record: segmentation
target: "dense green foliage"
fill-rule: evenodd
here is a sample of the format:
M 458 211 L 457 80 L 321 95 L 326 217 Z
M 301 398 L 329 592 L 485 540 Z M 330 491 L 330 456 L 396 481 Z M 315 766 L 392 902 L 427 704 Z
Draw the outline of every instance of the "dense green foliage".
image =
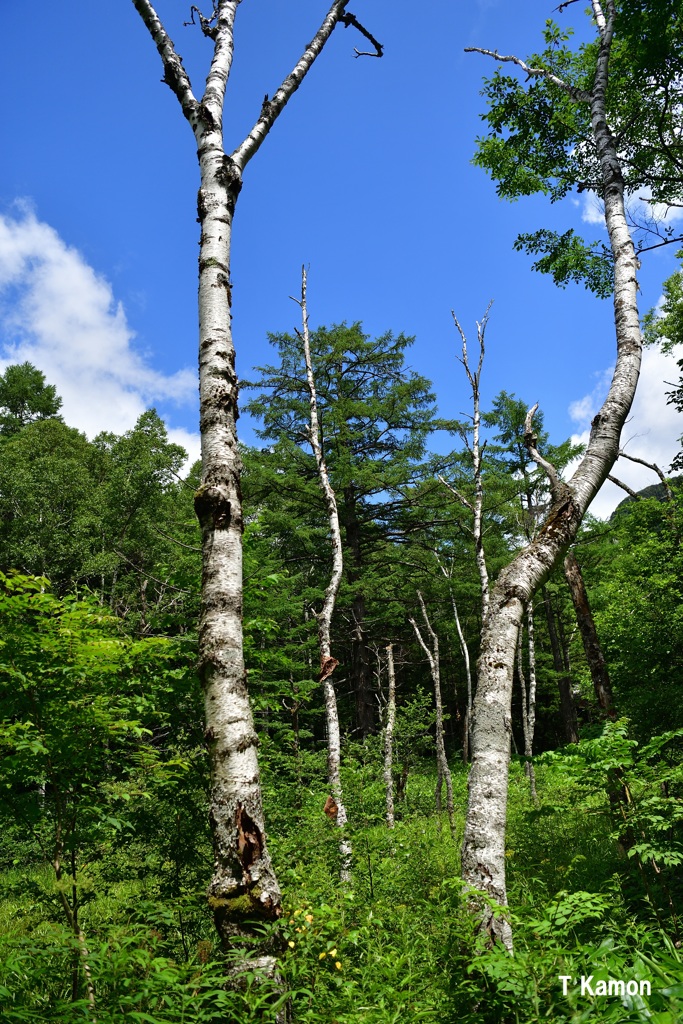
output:
M 193 668 L 199 560 L 191 503 L 194 474 L 182 479 L 183 452 L 168 443 L 159 417 L 150 412 L 128 434 L 88 440 L 53 416 L 26 425 L 0 442 L 0 501 L 4 561 L 0 578 L 0 1004 L 6 1021 L 268 1022 L 287 1004 L 292 1020 L 379 1024 L 408 1020 L 493 1022 L 677 1020 L 683 995 L 679 926 L 683 848 L 680 581 L 681 492 L 670 502 L 649 498 L 624 504 L 609 524 L 588 523 L 577 548 L 612 677 L 619 721 L 600 718 L 562 575 L 552 578 L 536 601 L 537 804 L 531 800 L 521 758 L 513 764 L 507 857 L 516 954 L 479 950 L 459 878 L 459 847 L 434 811 L 434 715 L 429 672 L 408 624 L 420 588 L 441 643 L 441 672 L 459 835 L 466 810 L 466 768 L 461 759 L 466 690 L 464 664 L 450 600 L 455 599 L 472 662 L 476 659 L 481 607 L 468 512 L 433 476 L 441 471 L 462 494 L 472 496 L 471 457 L 466 444 L 448 456 L 430 456 L 425 444 L 435 421 L 428 381 L 403 371 L 404 338 L 370 342 L 355 328 L 346 372 L 329 380 L 353 384 L 353 410 L 338 418 L 321 401 L 332 476 L 342 492 L 353 483 L 362 562 L 351 561 L 333 624 L 333 649 L 340 660 L 338 698 L 344 735 L 343 777 L 354 855 L 352 887 L 339 885 L 336 829 L 326 816 L 325 734 L 313 616 L 329 574 L 325 511 L 308 452 L 301 388 L 265 407 L 275 427 L 269 448 L 245 450 L 245 640 L 251 692 L 259 730 L 269 839 L 285 898 L 286 915 L 267 939 L 279 953 L 282 979 L 271 983 L 254 970 L 237 989 L 225 988 L 225 968 L 204 898 L 211 857 L 200 689 Z M 485 414 L 484 513 L 487 552 L 492 573 L 533 530 L 547 499 L 546 485 L 521 442 L 526 404 L 503 392 Z M 358 644 L 362 644 L 379 729 L 386 699 L 385 643 L 394 642 L 398 677 L 398 715 L 394 740 L 395 830 L 385 825 L 381 737 L 358 727 Z M 551 629 L 555 632 L 578 705 L 581 744 L 564 748 Z M 559 976 L 650 980 L 652 995 L 608 999 L 562 988 Z M 538 445 L 561 466 L 574 454 L 569 444 L 552 446 L 537 415 Z M 320 367 L 330 346 L 341 343 L 337 330 L 318 334 Z M 367 346 L 392 358 L 357 367 Z M 519 697 L 514 697 L 513 734 L 522 750 Z M 363 636 L 356 632 L 359 590 L 366 601 Z M 463 442 L 470 439 L 468 424 L 443 424 Z M 236 948 L 230 955 L 242 962 L 259 950 Z M 295 343 L 288 338 L 282 357 L 296 361 Z M 354 440 L 347 453 L 338 436 L 345 429 Z M 274 366 L 271 384 L 286 376 Z
M 527 65 L 564 81 L 567 91 L 542 74 L 523 78 L 505 73 L 500 67 L 485 82 L 484 92 L 489 106 L 482 116 L 489 132 L 480 138 L 474 162 L 490 174 L 501 197 L 511 200 L 541 192 L 554 203 L 573 193 L 590 191 L 602 197 L 602 179 L 594 147 L 589 145 L 591 109 L 585 97 L 593 83 L 598 42 L 569 47 L 573 31 L 548 20 L 543 33 L 545 49 L 526 58 Z M 610 64 L 606 114 L 610 130 L 616 142 L 627 196 L 665 204 L 679 204 L 683 195 L 683 163 L 680 150 L 679 115 L 683 77 L 683 14 L 678 0 L 616 0 L 617 15 Z M 612 294 L 612 261 L 608 246 L 598 241 L 587 243 L 571 229 L 563 232 L 543 228 L 519 234 L 513 247 L 539 257 L 532 268 L 551 275 L 558 286 L 580 281 L 601 298 Z M 645 214 L 634 209 L 632 218 L 638 252 L 679 238 L 652 205 Z
M 342 777 L 353 854 L 352 883 L 340 884 L 338 831 L 327 815 L 325 715 L 317 675 L 316 619 L 330 575 L 329 526 L 309 441 L 309 404 L 300 338 L 273 334 L 277 364 L 260 368 L 249 408 L 262 422 L 262 447 L 243 450 L 245 654 L 257 727 L 268 839 L 285 899 L 282 919 L 221 951 L 205 899 L 212 857 L 201 692 L 194 665 L 201 565 L 192 500 L 199 478 L 152 409 L 122 436 L 106 433 L 91 440 L 63 422 L 56 390 L 31 363 L 8 367 L 0 382 L 0 1013 L 6 1024 L 258 1024 L 397 1024 L 404 1021 L 475 1024 L 674 1024 L 683 1019 L 683 801 L 682 488 L 622 504 L 609 523 L 587 522 L 575 546 L 611 678 L 615 707 L 601 710 L 564 577 L 558 570 L 534 598 L 535 649 L 520 647 L 511 724 L 513 756 L 506 855 L 515 952 L 484 948 L 460 880 L 459 846 L 467 798 L 467 660 L 476 665 L 482 612 L 472 524 L 475 491 L 472 423 L 439 421 L 430 382 L 405 364 L 412 339 L 389 332 L 373 340 L 357 322 L 315 330 L 311 342 L 324 452 L 340 510 L 345 572 L 331 629 L 342 734 Z M 607 111 L 631 193 L 646 187 L 657 202 L 680 202 L 681 8 L 678 0 L 620 0 Z M 476 157 L 508 200 L 540 192 L 554 201 L 600 185 L 589 137 L 587 106 L 539 75 L 524 84 L 498 70 L 486 84 L 488 130 Z M 524 444 L 525 401 L 503 390 L 483 412 L 483 541 L 491 579 L 535 533 L 549 502 L 548 485 Z M 604 246 L 543 228 L 516 240 L 559 285 L 582 280 L 601 297 L 612 291 L 612 265 Z M 439 640 L 442 698 L 456 809 L 456 837 L 435 810 L 435 703 L 429 670 L 409 624 L 420 592 Z M 582 91 L 591 86 L 596 46 L 568 47 L 570 34 L 547 22 L 544 51 L 529 60 Z M 667 280 L 663 308 L 644 318 L 647 337 L 670 351 L 683 342 L 681 275 Z M 394 829 L 386 824 L 382 731 L 386 721 L 388 642 L 397 665 L 397 717 L 393 743 Z M 522 756 L 521 674 L 536 675 L 535 799 Z M 534 418 L 537 448 L 562 471 L 579 452 L 569 441 L 550 441 L 539 410 Z M 256 961 L 263 948 L 277 955 L 279 976 L 266 977 Z M 437 429 L 454 438 L 454 451 L 437 455 L 429 447 Z M 578 723 L 580 743 L 566 745 L 567 700 Z M 644 223 L 641 249 L 650 234 L 668 229 Z M 683 410 L 682 386 L 670 398 Z

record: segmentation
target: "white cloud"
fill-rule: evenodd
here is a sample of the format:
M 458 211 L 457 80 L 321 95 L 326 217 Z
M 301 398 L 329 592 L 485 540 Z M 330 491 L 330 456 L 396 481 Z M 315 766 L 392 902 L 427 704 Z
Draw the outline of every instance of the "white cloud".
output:
M 683 431 L 683 416 L 672 406 L 666 403 L 666 392 L 671 390 L 670 384 L 679 380 L 679 372 L 675 356 L 662 354 L 659 349 L 647 348 L 644 352 L 640 378 L 637 392 L 630 416 L 622 431 L 621 445 L 629 454 L 656 464 L 666 473 L 673 458 L 680 448 L 679 439 Z M 599 408 L 606 392 L 611 374 L 610 370 L 605 372 L 592 392 L 570 405 L 570 414 L 580 431 L 572 438 L 576 444 L 588 442 L 591 420 Z M 620 458 L 612 473 L 636 491 L 659 481 L 652 470 Z M 590 513 L 606 519 L 627 494 L 621 489 L 607 480 L 590 506 Z
M 586 223 L 599 225 L 605 228 L 604 205 L 595 193 L 591 191 L 586 191 L 583 196 L 583 206 L 581 214 L 581 219 Z
M 39 220 L 26 204 L 20 204 L 15 217 L 0 215 L 0 371 L 12 363 L 29 361 L 39 368 L 63 399 L 62 413 L 66 422 L 92 437 L 104 429 L 119 433 L 131 428 L 143 411 L 158 402 L 191 403 L 196 397 L 196 374 L 187 368 L 168 376 L 151 368 L 134 346 L 135 333 L 129 325 L 121 303 L 116 303 L 110 283 L 92 269 L 77 250 L 68 246 L 51 226 Z M 170 436 L 196 456 L 199 437 L 184 430 L 169 430 Z
M 630 194 L 626 197 L 627 210 L 630 218 L 635 224 L 650 225 L 654 222 L 658 227 L 671 226 L 683 218 L 683 207 L 651 202 L 652 193 L 650 188 L 644 187 L 635 192 Z M 582 222 L 606 227 L 604 213 L 604 204 L 594 192 L 589 190 L 583 194 L 583 201 L 581 213 Z
M 191 467 L 201 456 L 201 447 L 199 434 L 190 432 L 182 428 L 168 428 L 168 437 L 170 442 L 182 446 L 188 454 L 188 458 L 183 471 L 187 472 Z
M 602 404 L 607 393 L 612 375 L 613 367 L 595 373 L 596 382 L 591 392 L 580 399 L 569 404 L 569 415 L 573 422 L 583 430 L 589 429 L 592 420 Z

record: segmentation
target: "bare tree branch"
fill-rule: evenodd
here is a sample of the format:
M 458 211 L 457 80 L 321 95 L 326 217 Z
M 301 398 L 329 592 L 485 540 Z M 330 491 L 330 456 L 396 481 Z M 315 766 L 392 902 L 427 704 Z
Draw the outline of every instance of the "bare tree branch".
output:
M 312 41 L 307 46 L 292 72 L 284 80 L 272 98 L 264 100 L 258 120 L 248 135 L 231 155 L 231 159 L 241 171 L 257 152 L 271 128 L 291 97 L 298 88 L 344 13 L 345 8 L 349 0 L 335 0 Z
M 218 12 L 216 4 L 217 0 L 213 0 L 213 13 L 211 17 L 207 18 L 196 5 L 191 5 L 190 10 L 190 22 L 184 22 L 184 26 L 196 25 L 194 18 L 195 13 L 198 15 L 200 27 L 203 34 L 207 37 L 215 40 L 216 34 L 216 28 L 214 24 L 218 16 Z
M 608 474 L 607 479 L 625 491 L 635 500 L 640 500 L 641 496 L 625 483 L 612 474 Z
M 511 62 L 517 65 L 531 77 L 543 77 L 567 93 L 574 100 L 578 102 L 590 102 L 590 94 L 583 90 L 576 88 L 546 69 L 530 67 L 525 61 L 513 55 L 501 55 L 497 52 L 477 47 L 466 47 L 463 52 L 474 52 L 489 56 L 500 62 Z
M 234 21 L 240 0 L 219 0 L 217 8 L 217 23 L 210 37 L 214 40 L 214 51 L 206 80 L 204 94 L 202 98 L 202 107 L 204 114 L 209 116 L 213 128 L 222 132 L 222 120 L 226 88 L 232 65 L 234 46 Z
M 443 476 L 439 475 L 438 479 L 455 497 L 460 503 L 470 511 L 474 512 L 474 507 L 471 502 L 457 491 L 452 485 L 447 482 Z
M 192 91 L 190 80 L 182 64 L 182 60 L 176 52 L 173 44 L 155 10 L 149 0 L 133 0 L 134 5 L 153 39 L 162 61 L 164 72 L 164 81 L 176 95 L 185 116 L 194 130 L 199 120 L 199 104 Z
M 538 402 L 526 413 L 524 432 L 524 442 L 531 459 L 543 469 L 548 477 L 553 501 L 558 501 L 561 497 L 561 482 L 557 471 L 553 465 L 540 454 L 536 447 L 538 439 L 532 428 L 533 417 L 538 409 Z
M 485 352 L 485 334 L 492 302 L 490 301 L 480 322 L 476 322 L 479 353 L 477 368 L 473 373 L 470 367 L 466 335 L 453 310 L 451 311 L 453 320 L 462 342 L 462 355 L 457 357 L 464 367 L 470 385 L 472 396 L 472 442 L 471 447 L 464 430 L 461 435 L 472 458 L 472 467 L 475 491 L 474 502 L 470 503 L 440 477 L 439 478 L 472 513 L 473 518 L 472 533 L 475 543 L 475 554 L 480 580 L 482 607 L 482 622 L 486 621 L 489 603 L 489 581 L 483 542 L 483 530 L 482 526 L 483 502 L 482 458 L 486 443 L 480 444 L 480 427 L 481 423 L 480 402 L 480 382 Z
M 383 45 L 378 42 L 375 38 L 357 19 L 352 13 L 346 13 L 340 19 L 343 23 L 345 27 L 354 26 L 375 48 L 375 52 L 359 51 L 356 47 L 354 50 L 356 58 L 363 56 L 367 56 L 379 58 L 383 57 Z
M 648 462 L 640 458 L 627 454 L 623 449 L 619 451 L 618 458 L 624 458 L 630 461 L 644 466 L 654 471 L 658 476 L 665 489 L 667 500 L 672 501 L 674 496 L 670 486 L 664 474 L 661 469 L 657 464 Z

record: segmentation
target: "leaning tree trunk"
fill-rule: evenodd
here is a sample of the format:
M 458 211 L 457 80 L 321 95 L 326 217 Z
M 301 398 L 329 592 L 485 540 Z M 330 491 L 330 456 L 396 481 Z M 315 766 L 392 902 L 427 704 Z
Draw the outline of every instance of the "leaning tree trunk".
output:
M 564 573 L 572 598 L 586 658 L 598 703 L 601 709 L 608 714 L 613 713 L 613 701 L 611 685 L 607 666 L 597 632 L 581 570 L 573 550 L 569 550 L 564 561 Z
M 451 834 L 455 837 L 454 809 L 451 774 L 448 765 L 444 739 L 442 699 L 440 681 L 439 648 L 437 636 L 431 626 L 422 595 L 418 590 L 417 594 L 425 624 L 431 640 L 431 651 L 424 640 L 414 618 L 409 618 L 417 639 L 429 662 L 434 688 L 436 712 L 435 732 L 436 743 L 437 783 L 435 793 L 436 808 L 440 823 L 441 818 L 443 781 L 446 783 L 447 809 Z
M 575 101 L 590 105 L 593 140 L 601 169 L 606 222 L 614 261 L 614 306 L 617 347 L 616 365 L 607 397 L 593 421 L 589 442 L 580 464 L 568 484 L 560 480 L 554 468 L 536 450 L 529 415 L 526 422 L 530 455 L 548 472 L 552 487 L 552 504 L 537 535 L 501 573 L 491 593 L 488 617 L 483 628 L 474 711 L 473 757 L 469 780 L 469 797 L 462 858 L 463 876 L 472 893 L 482 927 L 493 941 L 500 941 L 512 951 L 512 931 L 503 909 L 507 904 L 505 868 L 505 844 L 511 723 L 510 712 L 515 651 L 524 607 L 558 564 L 575 537 L 586 510 L 614 464 L 618 454 L 620 433 L 634 399 L 640 367 L 642 346 L 637 303 L 637 261 L 625 214 L 623 177 L 614 139 L 607 124 L 605 99 L 615 14 L 613 3 L 606 19 L 597 0 L 593 0 L 600 40 L 594 84 L 590 94 L 576 89 L 552 76 L 552 81 Z M 483 891 L 500 909 L 476 901 L 476 891 Z M 534 75 L 549 75 L 541 69 L 533 69 Z M 500 55 L 482 51 L 500 60 Z
M 327 729 L 328 755 L 328 779 L 332 799 L 327 802 L 327 813 L 340 830 L 341 881 L 346 883 L 351 881 L 351 863 L 352 849 L 346 832 L 347 814 L 343 800 L 341 776 L 341 740 L 336 696 L 331 677 L 339 662 L 331 655 L 331 621 L 343 572 L 343 556 L 339 518 L 335 492 L 331 485 L 322 447 L 317 407 L 317 397 L 311 357 L 309 324 L 306 294 L 307 288 L 306 269 L 302 267 L 301 305 L 303 331 L 300 336 L 303 344 L 310 412 L 309 440 L 315 457 L 319 483 L 325 499 L 329 522 L 332 556 L 332 571 L 321 611 L 317 614 L 320 661 L 320 681 L 323 688 Z
M 203 560 L 198 666 L 205 699 L 205 737 L 209 752 L 211 774 L 209 808 L 215 863 L 208 896 L 223 947 L 228 947 L 237 934 L 253 934 L 251 922 L 276 918 L 280 913 L 281 895 L 266 845 L 255 730 L 247 692 L 242 640 L 242 515 L 240 485 L 240 460 L 236 430 L 238 386 L 231 326 L 230 244 L 233 215 L 245 167 L 258 150 L 276 120 L 318 56 L 337 23 L 358 24 L 343 12 L 348 0 L 336 0 L 294 68 L 271 98 L 266 97 L 254 127 L 230 156 L 224 150 L 222 127 L 226 88 L 232 64 L 234 20 L 240 0 L 215 0 L 210 19 L 198 13 L 202 34 L 213 41 L 213 53 L 202 99 L 197 101 L 184 65 L 150 1 L 132 0 L 153 39 L 163 62 L 164 81 L 173 91 L 194 134 L 199 163 L 198 219 L 201 229 L 199 261 L 199 338 L 202 481 L 195 495 L 195 507 L 201 528 Z

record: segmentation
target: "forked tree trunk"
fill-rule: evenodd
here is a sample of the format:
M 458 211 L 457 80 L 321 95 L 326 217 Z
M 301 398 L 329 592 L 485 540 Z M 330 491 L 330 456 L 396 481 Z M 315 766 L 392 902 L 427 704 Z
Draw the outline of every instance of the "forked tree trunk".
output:
M 386 820 L 388 828 L 393 829 L 395 824 L 394 813 L 393 768 L 393 737 L 395 722 L 396 707 L 395 688 L 395 672 L 393 654 L 393 647 L 390 643 L 387 647 L 388 688 L 387 717 L 384 740 L 384 777 L 386 800 Z
M 601 709 L 608 714 L 613 711 L 613 699 L 610 679 L 580 567 L 573 550 L 569 550 L 564 561 L 564 573 L 571 595 L 596 698 Z
M 431 640 L 431 650 L 427 645 L 414 618 L 409 618 L 417 639 L 429 662 L 434 688 L 436 711 L 436 720 L 435 725 L 436 743 L 437 781 L 435 796 L 436 809 L 439 817 L 439 823 L 442 807 L 442 792 L 444 780 L 446 785 L 447 801 L 447 810 L 451 834 L 455 837 L 454 809 L 451 774 L 448 766 L 445 748 L 443 724 L 443 713 L 440 680 L 439 650 L 438 639 L 430 623 L 421 593 L 418 590 L 417 594 L 425 624 Z
M 203 561 L 198 665 L 205 698 L 205 737 L 209 752 L 211 776 L 209 810 L 215 861 L 208 897 L 223 946 L 227 948 L 236 934 L 251 933 L 251 921 L 275 919 L 280 913 L 281 896 L 266 844 L 257 755 L 257 740 L 247 692 L 242 635 L 242 514 L 240 484 L 240 461 L 236 431 L 238 386 L 231 323 L 230 241 L 233 216 L 245 167 L 258 150 L 272 126 L 318 56 L 337 23 L 343 19 L 347 0 L 336 0 L 295 67 L 270 99 L 266 98 L 253 129 L 230 155 L 225 154 L 222 130 L 225 94 L 232 63 L 234 21 L 240 0 L 216 0 L 212 17 L 199 16 L 201 30 L 213 43 L 213 53 L 202 99 L 195 98 L 188 75 L 150 0 L 132 0 L 153 39 L 163 62 L 165 83 L 172 89 L 194 134 L 199 163 L 198 220 L 200 224 L 199 287 L 200 424 L 202 452 L 202 482 L 195 496 L 195 507 L 201 528 Z
M 303 331 L 299 334 L 303 344 L 310 411 L 309 438 L 316 462 L 319 483 L 325 499 L 329 525 L 332 556 L 332 571 L 321 611 L 316 613 L 320 656 L 320 680 L 323 690 L 327 729 L 328 755 L 328 780 L 332 799 L 327 802 L 327 813 L 340 830 L 341 881 L 346 883 L 351 880 L 351 863 L 352 849 L 346 832 L 347 814 L 343 800 L 341 776 L 341 745 L 338 712 L 335 690 L 331 677 L 339 662 L 331 655 L 331 621 L 343 572 L 343 558 L 339 517 L 335 493 L 330 482 L 321 442 L 315 383 L 312 364 L 307 303 L 307 272 L 302 266 L 301 306 Z
M 503 911 L 507 901 L 505 870 L 505 844 L 511 723 L 510 712 L 515 651 L 524 608 L 558 563 L 576 536 L 584 514 L 618 456 L 620 434 L 635 395 L 641 360 L 641 339 L 636 292 L 637 261 L 624 210 L 624 182 L 615 143 L 607 123 L 605 100 L 615 13 L 614 3 L 607 3 L 607 18 L 597 0 L 592 5 L 599 31 L 599 50 L 592 92 L 579 91 L 552 76 L 552 81 L 576 102 L 589 104 L 593 139 L 601 169 L 606 222 L 614 261 L 614 306 L 617 348 L 616 364 L 608 394 L 593 423 L 586 451 L 568 485 L 560 480 L 554 469 L 536 452 L 551 480 L 553 502 L 537 535 L 501 573 L 491 593 L 488 617 L 483 629 L 474 712 L 474 745 L 462 862 L 463 875 L 480 915 L 480 924 L 493 941 L 499 940 L 512 951 L 512 931 Z M 500 909 L 477 903 L 475 891 L 483 891 Z M 543 69 L 533 69 L 533 74 L 549 76 Z M 482 51 L 500 61 L 501 56 L 490 51 Z
M 458 358 L 465 370 L 470 386 L 472 397 L 472 440 L 470 445 L 467 433 L 463 431 L 461 435 L 472 458 L 472 474 L 474 485 L 474 498 L 473 503 L 459 492 L 440 475 L 439 480 L 450 490 L 461 504 L 469 510 L 472 515 L 472 533 L 475 549 L 475 557 L 480 580 L 482 626 L 487 619 L 489 604 L 489 579 L 483 540 L 483 485 L 482 458 L 486 443 L 481 444 L 480 438 L 481 424 L 480 398 L 481 394 L 480 385 L 485 349 L 485 336 L 491 305 L 490 303 L 481 321 L 476 323 L 479 348 L 479 357 L 476 370 L 472 371 L 470 366 L 466 335 L 453 310 L 452 317 L 462 342 L 462 355 Z

